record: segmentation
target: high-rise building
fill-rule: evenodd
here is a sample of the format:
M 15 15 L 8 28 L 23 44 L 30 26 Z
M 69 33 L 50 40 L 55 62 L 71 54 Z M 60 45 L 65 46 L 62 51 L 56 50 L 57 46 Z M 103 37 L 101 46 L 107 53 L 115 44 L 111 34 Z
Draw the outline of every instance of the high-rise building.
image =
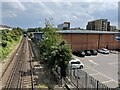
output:
M 110 26 L 110 31 L 117 31 L 119 30 L 115 27 L 117 26 Z
M 70 28 L 70 22 L 65 22 L 63 23 L 58 25 L 58 29 L 61 30 L 69 30 Z
M 89 21 L 86 27 L 87 30 L 91 30 L 100 31 L 109 31 L 109 28 L 108 28 L 110 25 L 110 21 L 109 23 L 107 19 L 99 19 L 97 20 Z

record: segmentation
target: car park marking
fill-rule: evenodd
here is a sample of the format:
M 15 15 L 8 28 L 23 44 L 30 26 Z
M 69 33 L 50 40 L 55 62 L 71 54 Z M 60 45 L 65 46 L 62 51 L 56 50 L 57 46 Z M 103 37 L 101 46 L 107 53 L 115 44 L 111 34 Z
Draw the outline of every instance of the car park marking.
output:
M 92 68 L 86 65 L 86 66 L 92 70 L 93 70 L 107 78 L 117 83 L 119 82 L 103 74 Z
M 106 57 L 110 55 L 105 55 L 107 54 L 103 55 L 106 56 Z
M 110 80 L 102 82 L 103 83 L 113 82 L 112 81 L 114 80 Z
M 99 75 L 101 73 L 96 73 L 92 74 L 88 74 L 91 76 L 95 75 Z
M 99 64 L 94 62 L 95 61 L 89 60 L 90 62 L 96 65 L 100 65 Z

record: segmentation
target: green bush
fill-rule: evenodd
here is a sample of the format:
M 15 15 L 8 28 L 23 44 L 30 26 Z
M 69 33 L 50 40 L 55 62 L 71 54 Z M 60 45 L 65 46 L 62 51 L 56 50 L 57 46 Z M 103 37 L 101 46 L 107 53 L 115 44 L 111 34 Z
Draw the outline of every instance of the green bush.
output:
M 6 41 L 2 41 L 2 47 L 6 47 L 7 46 L 7 42 Z
M 10 53 L 11 49 L 10 49 L 12 45 L 19 41 L 22 34 L 22 29 L 21 29 L 17 27 L 18 28 L 14 28 L 11 30 L 3 30 L 0 32 L 0 36 L 2 40 L 1 39 L 1 43 L 0 50 L 1 50 L 0 53 L 0 60 L 2 58 L 3 59 L 4 58 Z

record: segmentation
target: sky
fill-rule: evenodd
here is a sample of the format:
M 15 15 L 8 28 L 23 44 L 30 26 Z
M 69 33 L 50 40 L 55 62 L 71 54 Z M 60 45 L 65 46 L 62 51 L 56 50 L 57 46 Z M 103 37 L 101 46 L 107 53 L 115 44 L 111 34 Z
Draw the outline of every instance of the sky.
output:
M 106 0 L 100 0 L 99 2 L 95 0 L 85 0 L 81 1 L 75 0 L 77 1 L 71 0 L 67 1 L 51 0 L 42 1 L 38 0 L 28 0 L 24 1 L 20 0 L 5 0 L 7 1 L 3 1 L 0 3 L 1 9 L 0 11 L 1 13 L 0 17 L 2 18 L 1 24 L 6 25 L 13 27 L 29 28 L 40 27 L 44 27 L 45 19 L 53 18 L 52 24 L 53 23 L 56 28 L 57 26 L 57 25 L 62 23 L 66 21 L 68 21 L 71 23 L 71 27 L 77 27 L 84 28 L 85 30 L 88 21 L 94 20 L 97 19 L 107 19 L 112 23 L 110 24 L 118 27 L 118 0 L 112 0 L 114 1 Z

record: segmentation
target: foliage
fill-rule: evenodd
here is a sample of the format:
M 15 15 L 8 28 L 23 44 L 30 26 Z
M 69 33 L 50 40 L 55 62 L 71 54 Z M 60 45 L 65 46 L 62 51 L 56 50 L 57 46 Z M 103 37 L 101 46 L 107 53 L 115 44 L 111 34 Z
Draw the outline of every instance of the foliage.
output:
M 47 62 L 50 69 L 51 69 L 57 65 L 59 65 L 64 73 L 65 73 L 66 68 L 69 60 L 71 60 L 72 54 L 71 55 L 71 50 L 67 43 L 62 39 L 58 33 L 56 28 L 53 28 L 53 24 L 51 24 L 51 21 L 45 19 L 45 25 L 46 27 L 42 29 L 43 35 L 44 35 L 43 39 L 39 44 L 40 55 L 40 59 L 45 61 Z
M 7 46 L 7 42 L 5 41 L 2 42 L 2 47 L 6 47 Z
M 0 59 L 3 59 L 4 58 L 9 54 L 11 46 L 16 42 L 19 41 L 22 34 L 22 29 L 18 27 L 16 28 L 11 29 L 13 30 L 9 30 L 5 29 L 7 30 L 2 30 L 0 33 L 1 33 L 0 36 L 2 40 L 1 39 L 0 46 L 0 51 L 1 49 L 0 54 Z
M 42 28 L 40 27 L 36 28 L 28 28 L 27 32 L 37 32 L 38 30 L 38 32 L 42 31 Z

